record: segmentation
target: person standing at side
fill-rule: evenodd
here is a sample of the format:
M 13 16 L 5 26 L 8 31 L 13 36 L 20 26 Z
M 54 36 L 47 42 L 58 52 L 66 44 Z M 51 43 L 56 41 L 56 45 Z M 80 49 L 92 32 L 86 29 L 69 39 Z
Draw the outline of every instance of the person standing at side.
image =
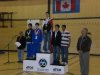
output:
M 68 64 L 68 49 L 70 46 L 71 39 L 70 32 L 66 30 L 66 25 L 62 25 L 62 31 L 61 38 L 62 36 L 61 41 L 61 53 L 62 61 L 62 65 L 64 65 Z
M 17 38 L 16 42 L 19 43 L 19 46 L 17 47 L 18 51 L 18 61 L 19 63 L 23 62 L 24 54 L 24 50 L 26 46 L 26 39 L 24 35 L 23 37 L 23 32 L 21 31 L 20 30 L 19 35 Z
M 90 37 L 86 34 L 88 34 L 88 29 L 87 28 L 83 28 L 81 32 L 82 34 L 79 38 L 77 44 L 77 48 L 79 55 L 80 67 L 81 71 L 81 75 L 89 75 L 89 65 L 90 51 L 92 41 Z
M 51 32 L 52 26 L 49 21 L 50 21 L 49 12 L 44 13 L 46 14 L 46 19 L 44 20 L 43 27 L 43 36 L 44 44 L 43 48 L 44 52 L 49 53 L 50 53 L 50 44 L 51 36 Z
M 53 51 L 53 65 L 60 65 L 60 54 L 61 42 L 61 33 L 59 29 L 61 27 L 57 24 L 56 26 L 55 24 L 55 30 L 52 35 L 52 39 Z
M 28 25 L 28 28 L 25 32 L 26 41 L 27 45 L 27 57 L 28 61 L 30 59 L 32 59 L 32 45 L 33 47 L 32 42 L 32 31 L 33 33 L 32 24 L 30 22 Z

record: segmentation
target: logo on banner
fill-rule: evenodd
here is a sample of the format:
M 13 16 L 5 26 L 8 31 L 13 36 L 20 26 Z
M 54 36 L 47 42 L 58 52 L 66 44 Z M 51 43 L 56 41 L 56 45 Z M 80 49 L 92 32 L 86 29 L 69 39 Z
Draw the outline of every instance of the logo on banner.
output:
M 43 68 L 47 66 L 47 61 L 44 59 L 40 59 L 39 62 L 40 67 L 44 67 Z
M 33 66 L 26 66 L 27 71 L 28 70 L 30 70 L 34 69 Z
M 58 72 L 62 70 L 61 69 L 55 68 L 53 70 L 54 72 Z

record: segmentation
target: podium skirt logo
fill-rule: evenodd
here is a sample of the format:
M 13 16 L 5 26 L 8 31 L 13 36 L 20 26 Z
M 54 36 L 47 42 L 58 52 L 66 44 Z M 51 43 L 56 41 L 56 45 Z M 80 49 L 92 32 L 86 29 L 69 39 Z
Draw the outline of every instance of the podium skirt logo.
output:
M 44 59 L 40 59 L 39 62 L 39 66 L 43 68 L 47 66 L 47 61 Z
M 26 69 L 29 70 L 33 70 L 34 69 L 33 66 L 27 66 Z

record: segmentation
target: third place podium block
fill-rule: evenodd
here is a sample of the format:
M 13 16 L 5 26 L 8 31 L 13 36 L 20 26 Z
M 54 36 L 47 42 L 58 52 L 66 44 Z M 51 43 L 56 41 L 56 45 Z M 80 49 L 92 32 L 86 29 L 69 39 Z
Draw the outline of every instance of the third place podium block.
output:
M 52 65 L 51 65 L 53 62 L 53 54 L 47 54 L 41 53 L 37 53 L 36 58 L 36 60 L 24 60 L 23 65 L 23 71 L 27 71 L 36 72 L 40 72 L 51 73 L 62 74 L 66 74 L 64 73 L 68 72 L 68 64 L 64 66 Z

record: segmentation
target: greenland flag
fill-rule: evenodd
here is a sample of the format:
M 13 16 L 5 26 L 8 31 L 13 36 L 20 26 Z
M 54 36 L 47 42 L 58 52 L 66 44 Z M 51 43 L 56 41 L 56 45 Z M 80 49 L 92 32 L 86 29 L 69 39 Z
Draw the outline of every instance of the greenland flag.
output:
M 55 12 L 75 12 L 77 8 L 78 4 L 77 2 L 80 2 L 77 0 L 55 0 Z M 78 8 L 79 10 L 79 7 Z

